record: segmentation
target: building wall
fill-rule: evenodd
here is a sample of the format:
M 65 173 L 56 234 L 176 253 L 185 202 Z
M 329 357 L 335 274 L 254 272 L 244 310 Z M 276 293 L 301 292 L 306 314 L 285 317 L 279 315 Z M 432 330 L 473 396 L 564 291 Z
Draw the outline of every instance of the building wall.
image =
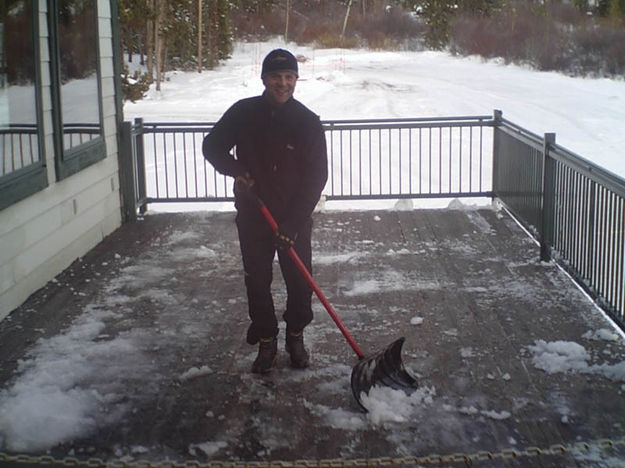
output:
M 45 0 L 39 0 L 39 13 L 44 139 L 49 185 L 43 190 L 0 211 L 0 319 L 5 317 L 37 290 L 100 242 L 106 236 L 120 226 L 121 220 L 117 150 L 117 137 L 112 35 L 109 0 L 98 0 L 98 6 L 103 107 L 103 120 L 107 154 L 106 158 L 63 180 L 56 182 L 52 113 L 51 80 L 49 63 L 47 13 Z

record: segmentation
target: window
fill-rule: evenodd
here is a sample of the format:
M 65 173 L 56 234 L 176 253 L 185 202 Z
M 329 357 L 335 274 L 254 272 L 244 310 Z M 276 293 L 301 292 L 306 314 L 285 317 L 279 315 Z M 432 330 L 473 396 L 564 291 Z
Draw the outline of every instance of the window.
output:
M 42 143 L 40 93 L 40 81 L 36 66 L 39 62 L 37 16 L 34 0 L 5 0 L 0 3 L 0 210 L 44 188 L 47 184 L 47 180 Z
M 97 0 L 51 0 L 49 3 L 51 20 L 53 97 L 54 107 L 56 164 L 57 178 L 62 179 L 105 157 L 106 153 L 103 136 L 102 127 L 99 58 L 98 51 Z

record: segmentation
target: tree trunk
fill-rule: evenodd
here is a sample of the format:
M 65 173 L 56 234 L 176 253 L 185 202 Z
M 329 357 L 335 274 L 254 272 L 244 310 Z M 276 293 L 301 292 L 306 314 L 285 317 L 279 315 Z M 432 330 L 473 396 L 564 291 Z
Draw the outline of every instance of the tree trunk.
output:
M 211 69 L 216 65 L 219 59 L 219 6 L 216 0 L 210 0 L 208 9 L 207 30 L 207 41 L 208 61 L 208 65 Z
M 341 39 L 343 39 L 345 34 L 346 27 L 352 3 L 353 0 L 349 0 L 349 2 L 347 6 L 346 13 L 344 20 L 343 26 L 341 34 Z
M 158 13 L 156 19 L 155 29 L 156 33 L 156 90 L 160 92 L 162 79 L 162 75 L 164 68 L 164 58 L 165 44 L 164 35 L 161 30 L 164 23 L 166 14 L 167 0 L 157 0 L 158 6 Z
M 206 44 L 208 65 L 211 69 L 213 66 L 213 36 L 212 32 L 213 30 L 214 14 L 213 1 L 209 0 L 208 8 L 208 12 L 206 29 Z
M 202 45 L 202 31 L 203 27 L 202 22 L 202 0 L 198 0 L 198 34 L 197 38 L 198 44 L 198 72 L 201 73 L 203 68 Z
M 284 37 L 285 43 L 288 43 L 288 32 L 289 26 L 290 6 L 290 0 L 286 0 L 286 13 L 285 26 L 285 30 Z
M 154 71 L 154 31 L 155 29 L 154 22 L 152 19 L 152 15 L 155 11 L 155 5 L 154 0 L 148 0 L 148 7 L 150 14 L 147 20 L 146 43 L 147 67 L 147 72 L 151 80 L 155 79 L 154 78 L 153 69 Z

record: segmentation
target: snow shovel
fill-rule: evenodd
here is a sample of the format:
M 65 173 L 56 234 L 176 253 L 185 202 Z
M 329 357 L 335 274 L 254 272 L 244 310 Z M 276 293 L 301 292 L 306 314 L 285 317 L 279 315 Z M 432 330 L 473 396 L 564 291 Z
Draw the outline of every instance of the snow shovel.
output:
M 293 247 L 289 247 L 287 252 L 309 284 L 359 359 L 358 363 L 353 367 L 351 377 L 351 386 L 354 397 L 364 411 L 368 411 L 362 400 L 363 396 L 368 394 L 372 387 L 378 385 L 390 387 L 397 390 L 402 390 L 409 394 L 417 388 L 417 381 L 405 369 L 401 357 L 401 351 L 404 341 L 403 337 L 396 340 L 379 353 L 365 356 L 319 287 Z M 256 196 L 261 211 L 272 230 L 277 234 L 279 230 L 279 226 L 266 206 L 260 199 Z

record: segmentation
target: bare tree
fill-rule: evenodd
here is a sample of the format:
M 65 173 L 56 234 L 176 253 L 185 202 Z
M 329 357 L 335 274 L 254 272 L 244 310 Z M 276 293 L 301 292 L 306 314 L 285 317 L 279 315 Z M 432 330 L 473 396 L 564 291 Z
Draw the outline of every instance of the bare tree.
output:
M 284 37 L 285 43 L 288 42 L 288 32 L 289 26 L 290 6 L 290 0 L 286 0 L 286 13 L 285 26 L 285 30 Z
M 202 28 L 203 30 L 202 23 L 202 0 L 198 0 L 198 37 L 197 35 L 198 51 L 197 55 L 198 57 L 198 72 L 201 73 L 203 65 L 202 49 Z
M 160 87 L 162 80 L 162 73 L 164 69 L 165 47 L 165 35 L 163 29 L 165 23 L 167 8 L 167 0 L 157 0 L 157 12 L 155 26 L 156 35 L 155 39 L 156 45 L 155 49 L 156 67 L 156 90 L 160 91 L 161 87 Z
M 147 19 L 146 36 L 145 42 L 147 59 L 147 72 L 151 80 L 154 78 L 153 69 L 154 71 L 154 45 L 155 27 L 153 18 L 155 10 L 155 0 L 148 0 L 148 5 L 149 14 Z
M 349 0 L 346 11 L 346 13 L 343 24 L 341 35 L 341 39 L 343 39 L 345 34 L 346 27 L 350 12 L 353 0 Z

